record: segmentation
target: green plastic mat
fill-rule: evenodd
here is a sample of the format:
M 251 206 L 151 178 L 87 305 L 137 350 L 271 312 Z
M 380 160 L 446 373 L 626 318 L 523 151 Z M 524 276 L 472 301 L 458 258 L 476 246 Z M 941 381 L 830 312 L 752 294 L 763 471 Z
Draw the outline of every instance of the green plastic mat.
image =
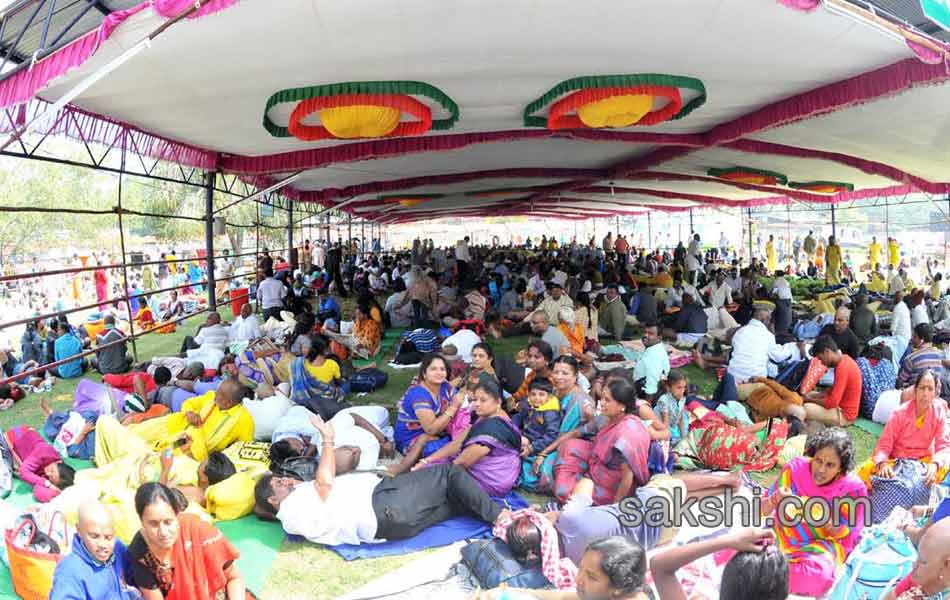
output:
M 853 425 L 874 436 L 879 437 L 883 431 L 884 426 L 864 418 L 858 418 Z

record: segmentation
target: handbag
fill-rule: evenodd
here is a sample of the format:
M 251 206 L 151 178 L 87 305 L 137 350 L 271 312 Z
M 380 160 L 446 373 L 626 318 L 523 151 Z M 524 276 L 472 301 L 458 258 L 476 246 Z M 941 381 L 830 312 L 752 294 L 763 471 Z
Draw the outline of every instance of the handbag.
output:
M 461 549 L 462 562 L 483 589 L 493 589 L 503 584 L 514 588 L 537 589 L 552 588 L 551 584 L 543 574 L 540 565 L 527 567 L 517 560 L 505 542 L 498 538 L 493 538 L 472 541 Z
M 312 481 L 316 478 L 317 462 L 313 457 L 298 456 L 288 458 L 278 463 L 271 463 L 270 468 L 273 474 L 277 476 L 290 477 L 303 481 Z
M 31 517 L 20 520 L 16 526 L 6 530 L 5 543 L 10 573 L 15 593 L 24 600 L 46 600 L 52 589 L 54 570 L 64 555 L 59 553 L 59 547 L 53 540 L 53 526 L 56 520 L 54 515 L 50 523 L 48 534 L 39 533 L 35 520 Z M 57 551 L 55 553 L 41 552 L 30 548 L 40 541 Z M 65 529 L 66 523 L 65 518 L 61 518 L 64 529 L 62 537 L 66 537 Z
M 877 524 L 885 520 L 896 506 L 900 506 L 908 510 L 914 506 L 928 504 L 930 497 L 930 486 L 926 482 L 926 466 L 919 461 L 906 459 L 897 459 L 894 466 L 894 477 L 886 479 L 876 475 L 871 477 L 872 491 L 872 523 Z
M 829 600 L 849 600 L 863 598 L 883 598 L 905 577 L 910 573 L 917 557 L 917 552 L 907 537 L 901 532 L 890 531 L 878 526 L 864 529 L 858 545 L 850 555 L 844 566 L 844 572 L 838 579 L 828 596 Z
M 357 393 L 371 392 L 384 386 L 388 380 L 388 375 L 380 369 L 374 368 L 368 368 L 356 372 L 350 379 L 350 391 Z

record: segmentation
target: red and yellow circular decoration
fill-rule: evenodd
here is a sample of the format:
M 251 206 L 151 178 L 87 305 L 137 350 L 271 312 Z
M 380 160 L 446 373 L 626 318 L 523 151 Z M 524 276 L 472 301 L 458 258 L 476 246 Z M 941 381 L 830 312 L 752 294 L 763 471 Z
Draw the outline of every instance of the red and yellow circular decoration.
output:
M 742 167 L 731 167 L 733 168 L 721 169 L 715 168 L 709 169 L 707 173 L 709 176 L 734 182 L 753 185 L 785 185 L 788 181 L 786 176 L 780 173 L 765 170 Z
M 703 83 L 696 78 L 654 74 L 579 77 L 564 81 L 527 106 L 524 112 L 524 125 L 531 127 L 546 127 L 551 130 L 564 129 L 612 129 L 654 125 L 667 121 L 681 119 L 706 102 L 706 93 Z M 693 95 L 692 99 L 684 104 L 683 94 Z M 539 115 L 546 107 L 549 111 L 546 117 Z
M 419 136 L 431 130 L 443 130 L 452 128 L 460 115 L 455 102 L 437 88 L 426 83 L 409 81 L 353 82 L 283 90 L 272 95 L 265 107 L 263 126 L 275 137 L 293 137 L 305 141 L 316 141 L 330 139 L 366 139 Z M 296 103 L 285 127 L 275 123 L 271 116 L 272 108 L 288 103 Z M 433 109 L 447 114 L 445 118 L 433 119 Z
M 830 181 L 811 181 L 809 182 L 791 182 L 787 185 L 791 188 L 818 193 L 831 194 L 854 190 L 854 185 L 850 183 Z

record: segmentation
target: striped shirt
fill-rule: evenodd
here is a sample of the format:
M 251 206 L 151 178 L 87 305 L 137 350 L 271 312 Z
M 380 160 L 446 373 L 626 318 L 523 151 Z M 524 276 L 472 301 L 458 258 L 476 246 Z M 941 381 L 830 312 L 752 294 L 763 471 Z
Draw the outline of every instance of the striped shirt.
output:
M 412 342 L 418 352 L 423 353 L 430 353 L 438 351 L 440 347 L 438 339 L 434 331 L 429 329 L 421 328 L 405 332 L 402 337 L 403 341 Z
M 942 378 L 944 371 L 942 362 L 943 354 L 936 348 L 931 345 L 928 345 L 910 353 L 902 362 L 897 378 L 897 383 L 898 389 L 914 383 L 916 376 L 928 369 L 933 370 L 938 376 Z

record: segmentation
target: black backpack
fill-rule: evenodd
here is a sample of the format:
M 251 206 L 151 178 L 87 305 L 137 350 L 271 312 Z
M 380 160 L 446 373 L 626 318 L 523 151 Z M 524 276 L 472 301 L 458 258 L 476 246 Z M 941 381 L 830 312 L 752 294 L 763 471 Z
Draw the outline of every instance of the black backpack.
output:
M 514 588 L 541 589 L 554 587 L 542 573 L 540 566 L 527 567 L 519 562 L 503 539 L 493 538 L 472 541 L 461 549 L 462 563 L 471 573 L 473 577 L 483 589 L 493 589 L 503 584 Z

